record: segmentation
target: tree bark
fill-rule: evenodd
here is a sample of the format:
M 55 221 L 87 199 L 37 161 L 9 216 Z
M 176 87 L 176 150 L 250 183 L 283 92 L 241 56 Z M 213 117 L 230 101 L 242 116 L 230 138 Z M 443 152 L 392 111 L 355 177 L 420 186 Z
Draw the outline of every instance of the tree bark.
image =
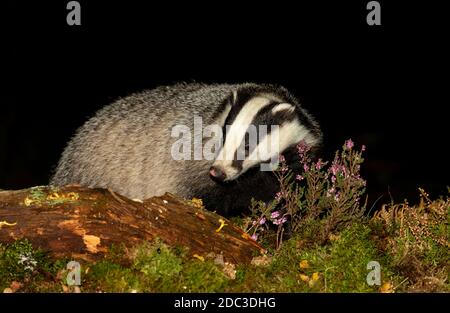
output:
M 48 250 L 56 257 L 66 257 L 93 260 L 101 258 L 112 245 L 124 245 L 131 248 L 145 241 L 151 241 L 157 237 L 170 246 L 182 245 L 189 248 L 189 254 L 205 257 L 208 253 L 222 254 L 225 261 L 233 263 L 250 263 L 253 257 L 264 252 L 263 248 L 254 241 L 238 227 L 234 226 L 230 221 L 191 202 L 180 199 L 168 193 L 160 197 L 154 197 L 146 200 L 142 203 L 134 201 L 106 189 L 92 189 L 76 186 L 67 186 L 59 188 L 46 186 L 14 191 L 0 191 L 0 243 L 9 243 L 25 237 L 37 248 Z M 225 227 L 219 228 L 224 221 Z

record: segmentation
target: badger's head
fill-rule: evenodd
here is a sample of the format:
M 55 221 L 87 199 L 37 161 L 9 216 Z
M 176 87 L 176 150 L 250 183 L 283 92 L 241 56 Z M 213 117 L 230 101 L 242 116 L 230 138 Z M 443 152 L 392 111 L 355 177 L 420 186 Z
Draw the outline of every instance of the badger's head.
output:
M 261 165 L 259 170 L 272 170 L 278 163 L 278 156 L 303 141 L 311 147 L 318 146 L 321 141 L 321 133 L 318 125 L 312 117 L 298 104 L 297 100 L 282 87 L 252 85 L 243 87 L 232 93 L 223 106 L 223 110 L 220 117 L 224 135 L 221 148 L 219 149 L 210 171 L 210 175 L 215 181 L 226 182 L 235 180 L 251 168 Z

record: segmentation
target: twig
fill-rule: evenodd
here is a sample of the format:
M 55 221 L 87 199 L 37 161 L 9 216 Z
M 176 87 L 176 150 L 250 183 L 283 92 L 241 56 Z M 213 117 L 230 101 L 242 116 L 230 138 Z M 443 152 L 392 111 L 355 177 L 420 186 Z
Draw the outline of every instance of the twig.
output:
M 107 189 L 110 193 L 119 203 L 123 204 L 127 203 L 125 201 L 121 199 L 108 187 Z

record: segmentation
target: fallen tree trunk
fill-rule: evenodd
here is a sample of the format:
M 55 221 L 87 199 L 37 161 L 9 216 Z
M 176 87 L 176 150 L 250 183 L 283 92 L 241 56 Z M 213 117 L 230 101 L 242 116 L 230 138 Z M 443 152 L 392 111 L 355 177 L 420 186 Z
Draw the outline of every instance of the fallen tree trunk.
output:
M 124 245 L 130 248 L 145 241 L 151 241 L 157 237 L 170 246 L 182 245 L 189 248 L 189 253 L 204 256 L 209 253 L 222 254 L 225 261 L 233 263 L 249 263 L 254 256 L 263 252 L 263 248 L 240 229 L 224 218 L 202 208 L 200 204 L 182 200 L 168 193 L 163 196 L 150 198 L 142 203 L 134 201 L 106 189 L 92 189 L 75 186 L 57 187 L 42 186 L 16 191 L 0 191 L 0 243 L 9 243 L 26 237 L 34 246 L 50 251 L 55 257 L 66 257 L 93 260 L 101 258 L 112 245 Z

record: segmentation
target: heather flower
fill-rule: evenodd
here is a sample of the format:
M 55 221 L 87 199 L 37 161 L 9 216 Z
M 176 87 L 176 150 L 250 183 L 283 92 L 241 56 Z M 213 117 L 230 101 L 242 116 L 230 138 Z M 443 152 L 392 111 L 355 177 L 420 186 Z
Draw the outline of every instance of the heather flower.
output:
M 254 234 L 250 237 L 255 241 L 257 241 L 258 236 L 256 235 L 258 234 Z
M 335 195 L 334 199 L 336 200 L 334 201 L 339 201 L 339 197 L 340 195 L 338 191 Z
M 348 176 L 348 171 L 346 167 L 344 166 L 341 167 L 343 173 L 346 178 L 348 178 L 349 174 Z
M 327 232 L 358 218 L 362 215 L 365 209 L 365 204 L 361 204 L 361 197 L 365 190 L 366 181 L 360 176 L 361 164 L 364 161 L 361 156 L 366 147 L 362 146 L 361 151 L 351 150 L 356 147 L 353 140 L 349 139 L 344 142 L 340 151 L 336 152 L 333 160 L 326 162 L 321 159 L 313 161 L 308 154 L 309 148 L 304 141 L 297 145 L 299 164 L 304 171 L 300 174 L 294 174 L 287 168 L 284 156 L 280 155 L 280 164 L 281 170 L 275 172 L 281 187 L 275 196 L 273 206 L 260 205 L 262 209 L 253 216 L 256 221 L 255 225 L 258 235 L 262 235 L 261 230 L 270 231 L 270 229 L 261 225 L 267 225 L 267 220 L 277 226 L 276 248 L 279 248 L 282 243 L 283 231 L 286 230 L 284 224 L 289 220 L 293 228 L 301 231 L 305 225 L 305 221 L 323 216 L 326 220 Z M 302 180 L 303 184 L 294 184 Z
M 284 161 L 285 163 L 285 157 L 283 155 L 279 155 L 279 162 L 283 163 Z
M 366 149 L 366 146 L 364 145 L 362 145 L 361 150 L 363 153 Z
M 298 152 L 301 156 L 305 154 L 309 149 L 308 145 L 303 141 L 301 141 L 297 146 Z
M 335 192 L 335 188 L 333 187 L 331 188 L 327 191 L 327 197 L 331 197 L 331 195 Z
M 280 212 L 279 211 L 275 211 L 271 213 L 271 218 L 274 219 L 275 219 L 280 216 Z
M 279 192 L 277 192 L 275 196 L 275 200 L 278 201 L 280 201 L 282 199 L 282 195 L 281 191 Z
M 333 175 L 336 175 L 340 170 L 340 165 L 336 163 L 338 162 L 334 161 L 333 162 L 331 168 L 330 168 Z
M 323 165 L 322 161 L 320 160 L 322 159 L 319 159 L 316 164 L 315 167 L 317 170 L 320 170 Z
M 345 145 L 346 149 L 350 150 L 351 149 L 353 148 L 354 144 L 352 140 L 350 139 L 349 139 L 345 141 Z
M 281 217 L 283 218 L 275 219 L 273 222 L 273 224 L 278 225 L 284 224 L 287 220 L 287 218 L 285 217 Z

